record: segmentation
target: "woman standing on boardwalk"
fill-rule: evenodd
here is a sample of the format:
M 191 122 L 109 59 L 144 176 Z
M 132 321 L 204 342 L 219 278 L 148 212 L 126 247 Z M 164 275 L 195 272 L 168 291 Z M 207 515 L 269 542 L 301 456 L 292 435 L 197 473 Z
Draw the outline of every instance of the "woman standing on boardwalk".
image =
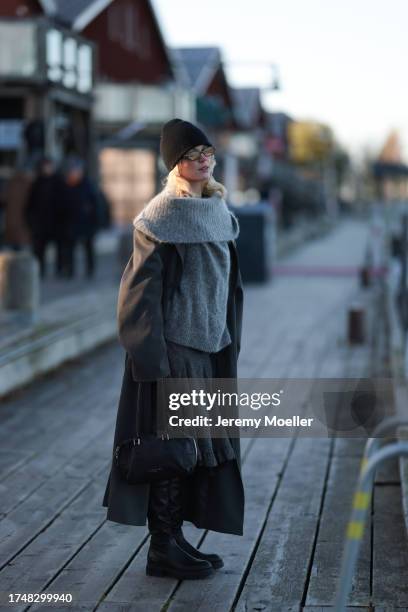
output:
M 160 145 L 161 153 L 169 173 L 163 190 L 151 200 L 134 221 L 133 252 L 121 279 L 118 302 L 118 320 L 119 340 L 126 350 L 125 367 L 115 429 L 114 447 L 134 434 L 136 406 L 142 415 L 142 433 L 154 431 L 153 419 L 158 378 L 236 378 L 242 323 L 243 293 L 235 240 L 239 232 L 238 221 L 225 204 L 226 189 L 211 176 L 215 165 L 215 149 L 201 129 L 186 121 L 174 118 L 163 126 Z M 179 579 L 205 577 L 224 564 L 218 554 L 204 554 L 187 542 L 182 531 L 183 520 L 191 521 L 198 528 L 239 535 L 243 533 L 244 500 L 239 438 L 197 438 L 198 463 L 192 475 L 183 479 L 175 478 L 149 484 L 131 485 L 124 481 L 113 461 L 103 501 L 108 520 L 133 525 L 148 525 L 151 536 L 146 571 L 149 575 L 175 577 Z

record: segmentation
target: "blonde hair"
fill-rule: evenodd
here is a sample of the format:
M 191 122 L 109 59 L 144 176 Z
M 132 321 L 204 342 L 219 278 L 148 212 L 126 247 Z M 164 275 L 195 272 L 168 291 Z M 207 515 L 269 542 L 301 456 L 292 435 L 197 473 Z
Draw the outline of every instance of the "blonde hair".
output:
M 180 175 L 178 168 L 178 163 L 163 180 L 164 190 L 175 197 L 192 197 L 195 195 L 190 192 L 190 185 L 188 181 Z M 211 166 L 211 173 L 210 177 L 203 186 L 202 193 L 203 197 L 210 197 L 216 194 L 225 199 L 227 195 L 227 191 L 224 185 L 214 179 L 212 175 L 213 170 L 216 164 L 215 158 L 212 159 Z

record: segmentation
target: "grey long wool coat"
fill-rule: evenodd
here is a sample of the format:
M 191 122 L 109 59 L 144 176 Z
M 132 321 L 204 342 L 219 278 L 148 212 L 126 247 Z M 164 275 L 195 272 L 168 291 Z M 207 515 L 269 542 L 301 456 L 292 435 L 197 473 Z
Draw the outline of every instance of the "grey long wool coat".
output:
M 119 289 L 117 315 L 119 340 L 126 351 L 123 377 L 115 428 L 113 449 L 122 441 L 135 435 L 135 406 L 140 405 L 142 417 L 142 433 L 154 431 L 152 414 L 155 401 L 156 380 L 170 375 L 165 339 L 163 333 L 163 319 L 169 294 L 177 286 L 182 274 L 185 244 L 157 243 L 135 228 L 133 235 L 133 253 L 123 273 Z M 183 513 L 184 519 L 191 522 L 198 527 L 220 532 L 242 535 L 244 515 L 244 490 L 241 473 L 240 438 L 230 438 L 237 460 L 228 461 L 211 470 L 201 468 L 184 480 Z M 131 485 L 122 480 L 113 460 L 102 504 L 107 508 L 107 519 L 119 523 L 133 525 L 146 525 L 150 484 Z M 218 378 L 236 378 L 241 339 L 243 300 L 242 283 L 235 241 L 229 241 L 231 260 L 231 268 L 227 318 L 232 343 L 220 351 L 218 365 Z

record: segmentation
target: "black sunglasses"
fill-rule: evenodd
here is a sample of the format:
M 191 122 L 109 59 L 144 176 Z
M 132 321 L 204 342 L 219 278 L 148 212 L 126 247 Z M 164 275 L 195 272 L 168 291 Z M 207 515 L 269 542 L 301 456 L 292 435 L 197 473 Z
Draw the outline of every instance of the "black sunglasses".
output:
M 187 159 L 191 161 L 195 161 L 199 159 L 202 154 L 206 157 L 210 157 L 214 155 L 216 150 L 214 146 L 208 146 L 201 150 L 194 149 L 189 152 L 183 156 L 182 157 L 181 159 Z

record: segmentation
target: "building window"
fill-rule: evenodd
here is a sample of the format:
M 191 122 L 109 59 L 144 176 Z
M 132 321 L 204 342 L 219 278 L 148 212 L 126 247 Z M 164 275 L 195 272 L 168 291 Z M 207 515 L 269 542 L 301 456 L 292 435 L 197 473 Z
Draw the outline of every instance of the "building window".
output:
M 82 93 L 89 93 L 92 88 L 92 51 L 90 45 L 80 45 L 78 52 L 78 90 Z
M 62 33 L 54 29 L 48 31 L 46 37 L 46 56 L 48 68 L 48 77 L 51 81 L 58 82 L 62 80 Z
M 73 38 L 67 38 L 64 42 L 64 74 L 63 83 L 65 87 L 70 88 L 74 87 L 76 83 L 77 43 Z

